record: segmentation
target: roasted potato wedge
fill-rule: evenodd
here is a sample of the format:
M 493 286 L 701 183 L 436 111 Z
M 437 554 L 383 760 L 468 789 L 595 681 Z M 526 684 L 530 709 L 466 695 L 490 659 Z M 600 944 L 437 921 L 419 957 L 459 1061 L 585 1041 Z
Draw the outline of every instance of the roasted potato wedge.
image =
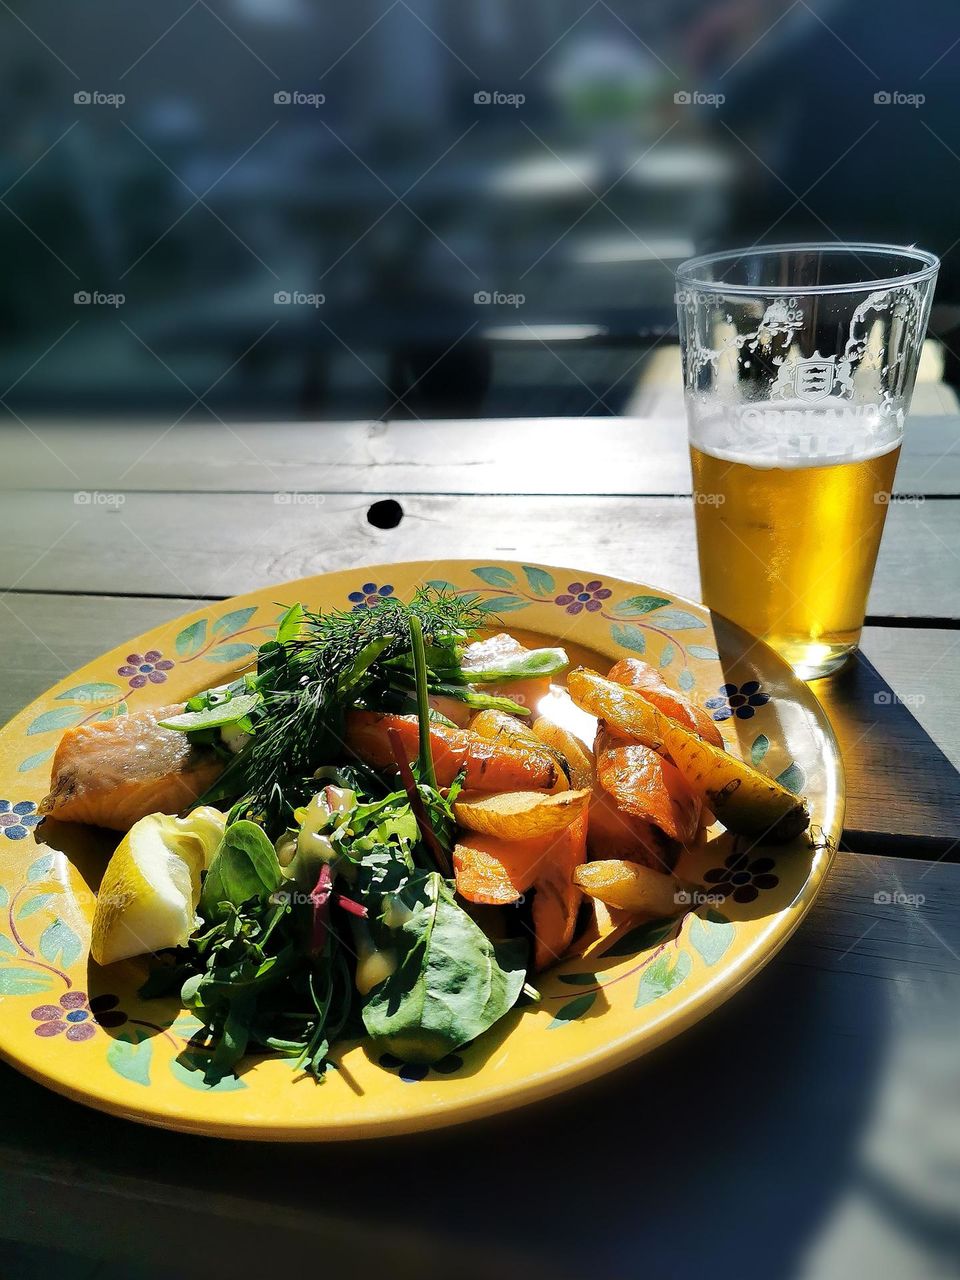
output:
M 604 719 L 609 728 L 669 756 L 693 791 L 701 795 L 716 818 L 731 832 L 778 843 L 793 839 L 809 826 L 809 814 L 804 801 L 756 769 L 669 720 L 638 694 L 581 668 L 571 673 L 567 685 L 576 704 Z
M 607 679 L 630 688 L 637 692 L 675 723 L 696 733 L 707 741 L 720 748 L 724 746 L 723 739 L 710 714 L 681 693 L 672 689 L 663 679 L 658 670 L 640 659 L 628 658 L 619 661 L 609 670 Z
M 534 969 L 538 972 L 554 963 L 566 954 L 573 939 L 582 893 L 574 878 L 576 870 L 586 859 L 587 816 L 583 815 L 559 834 L 546 838 L 553 842 L 535 881 L 532 915 L 534 928 Z
M 732 832 L 776 843 L 786 842 L 801 834 L 809 825 L 809 814 L 805 801 L 753 767 L 676 726 L 668 725 L 665 735 L 665 745 L 672 760 L 691 788 L 703 795 L 709 808 L 723 825 Z
M 575 789 L 592 787 L 594 776 L 595 762 L 593 754 L 587 746 L 571 733 L 544 717 L 539 717 L 532 726 L 532 731 L 543 743 L 561 756 L 566 763 L 569 774 L 570 786 Z
M 589 670 L 578 668 L 569 674 L 567 688 L 577 706 L 605 721 L 609 729 L 620 736 L 632 738 L 657 751 L 662 751 L 664 727 L 671 722 L 640 694 L 631 689 L 604 678 Z
M 471 722 L 471 731 L 488 740 L 508 746 L 512 749 L 527 752 L 531 757 L 554 766 L 558 776 L 551 790 L 557 792 L 567 790 L 569 785 L 563 769 L 563 760 L 557 751 L 538 736 L 528 724 L 505 712 L 492 709 L 488 709 L 478 713 Z
M 589 896 L 602 902 L 609 908 L 657 918 L 676 914 L 680 909 L 683 886 L 677 878 L 634 862 L 623 860 L 590 861 L 578 867 L 574 874 L 575 883 Z
M 565 791 L 550 795 L 533 791 L 504 792 L 495 794 L 465 794 L 454 803 L 454 813 L 458 823 L 471 831 L 498 837 L 507 841 L 517 841 L 547 835 L 561 831 L 584 813 L 590 801 L 591 789 Z

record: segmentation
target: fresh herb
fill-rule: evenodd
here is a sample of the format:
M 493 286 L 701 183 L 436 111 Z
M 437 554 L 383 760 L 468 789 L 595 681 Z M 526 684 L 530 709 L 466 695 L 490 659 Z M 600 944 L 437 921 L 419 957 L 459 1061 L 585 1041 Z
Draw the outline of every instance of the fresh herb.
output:
M 272 836 L 290 825 L 291 815 L 315 789 L 313 775 L 319 767 L 342 759 L 345 715 L 353 705 L 385 706 L 389 695 L 409 696 L 416 683 L 412 670 L 411 627 L 419 623 L 425 646 L 428 689 L 433 678 L 431 661 L 442 661 L 444 669 L 459 669 L 459 653 L 487 618 L 476 598 L 422 587 L 409 604 L 388 596 L 364 611 L 290 612 L 281 620 L 277 638 L 260 647 L 256 674 L 250 681 L 261 701 L 249 713 L 254 738 L 229 762 L 214 791 L 218 798 L 244 799 L 247 813 L 262 820 Z M 393 664 L 399 658 L 410 667 Z

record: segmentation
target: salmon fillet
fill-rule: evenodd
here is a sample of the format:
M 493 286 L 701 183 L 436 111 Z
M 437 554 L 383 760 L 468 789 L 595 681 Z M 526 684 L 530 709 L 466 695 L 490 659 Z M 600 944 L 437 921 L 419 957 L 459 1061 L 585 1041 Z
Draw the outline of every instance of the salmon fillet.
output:
M 157 722 L 183 711 L 183 704 L 141 711 L 68 729 L 61 739 L 52 763 L 50 791 L 38 807 L 40 813 L 63 821 L 84 823 L 125 831 L 146 814 L 160 812 L 174 815 L 198 799 L 223 771 L 223 761 L 209 748 L 192 746 L 182 732 L 161 728 Z
M 435 723 L 429 730 L 434 767 L 439 787 L 449 787 L 461 771 L 465 771 L 465 784 L 467 788 L 486 792 L 509 790 L 550 790 L 557 782 L 561 772 L 546 753 L 542 755 L 485 739 L 470 730 L 450 729 Z M 392 730 L 399 736 L 405 753 L 411 762 L 417 758 L 419 750 L 419 732 L 417 716 L 402 716 L 354 710 L 346 717 L 346 746 L 362 761 L 377 769 L 397 769 L 388 731 Z

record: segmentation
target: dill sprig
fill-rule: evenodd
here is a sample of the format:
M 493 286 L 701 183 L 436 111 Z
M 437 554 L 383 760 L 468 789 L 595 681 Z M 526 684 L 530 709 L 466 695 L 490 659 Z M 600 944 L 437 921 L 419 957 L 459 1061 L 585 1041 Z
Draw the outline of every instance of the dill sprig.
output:
M 402 671 L 390 669 L 391 660 L 409 660 L 412 625 L 419 624 L 427 650 L 427 665 L 459 666 L 457 649 L 474 637 L 487 618 L 478 597 L 422 586 L 408 604 L 392 596 L 360 611 L 303 612 L 298 635 L 261 645 L 254 684 L 263 699 L 252 717 L 254 737 L 230 764 L 214 789 L 218 798 L 241 798 L 245 811 L 261 820 L 269 832 L 276 835 L 291 823 L 293 811 L 317 789 L 312 776 L 317 768 L 342 760 L 345 712 L 362 700 L 381 707 L 392 697 L 409 698 Z

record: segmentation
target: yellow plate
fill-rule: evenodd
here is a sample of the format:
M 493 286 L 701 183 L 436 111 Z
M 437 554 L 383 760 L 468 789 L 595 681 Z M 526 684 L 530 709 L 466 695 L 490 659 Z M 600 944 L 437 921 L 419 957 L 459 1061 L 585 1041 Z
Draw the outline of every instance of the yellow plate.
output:
M 557 1092 L 633 1059 L 696 1022 L 737 990 L 773 956 L 808 911 L 826 875 L 843 823 L 843 781 L 835 738 L 815 697 L 771 650 L 699 606 L 661 590 L 564 568 L 453 561 L 394 565 L 337 573 L 263 589 L 190 615 L 121 645 L 58 684 L 11 721 L 0 734 L 0 1050 L 16 1068 L 69 1097 L 138 1121 L 197 1133 L 265 1140 L 333 1140 L 415 1131 L 493 1113 Z M 506 626 L 558 641 L 602 670 L 615 658 L 642 654 L 672 684 L 712 711 L 731 747 L 810 799 L 812 832 L 787 849 L 756 849 L 717 830 L 678 870 L 703 884 L 704 895 L 673 928 L 642 926 L 618 938 L 608 951 L 562 962 L 540 980 L 542 1003 L 510 1015 L 481 1040 L 427 1070 L 373 1054 L 362 1042 L 342 1045 L 322 1085 L 297 1075 L 287 1059 L 250 1057 L 237 1076 L 208 1089 L 202 1079 L 203 1054 L 189 1043 L 199 1024 L 173 1000 L 145 1001 L 136 994 L 151 966 L 146 957 L 101 970 L 87 958 L 96 887 L 110 846 L 106 833 L 67 824 L 37 823 L 36 804 L 46 792 L 50 758 L 65 727 L 139 708 L 173 702 L 222 681 L 249 662 L 285 607 L 300 599 L 313 608 L 362 608 L 391 592 L 405 598 L 424 580 L 479 594 Z

